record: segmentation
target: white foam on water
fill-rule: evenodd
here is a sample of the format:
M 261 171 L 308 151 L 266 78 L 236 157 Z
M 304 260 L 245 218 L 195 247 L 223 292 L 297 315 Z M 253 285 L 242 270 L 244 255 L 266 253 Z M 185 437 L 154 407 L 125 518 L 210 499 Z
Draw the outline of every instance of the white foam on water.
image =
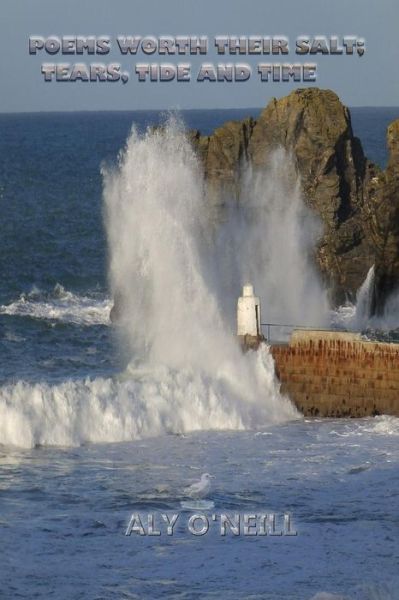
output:
M 58 321 L 65 323 L 70 323 L 87 326 L 92 325 L 109 325 L 109 319 L 110 311 L 112 304 L 111 299 L 102 297 L 98 298 L 75 294 L 64 289 L 60 284 L 56 284 L 52 293 L 45 293 L 35 287 L 28 294 L 24 293 L 20 295 L 18 299 L 7 305 L 0 306 L 0 314 Z
M 374 264 L 369 270 L 365 279 L 358 290 L 355 303 L 348 302 L 331 312 L 331 321 L 333 325 L 353 331 L 388 332 L 399 329 L 399 292 L 393 292 L 387 299 L 382 315 L 375 315 L 371 316 L 372 303 L 375 283 L 375 268 Z
M 379 435 L 399 436 L 399 417 L 392 416 L 388 415 L 381 415 L 373 418 L 372 422 L 366 422 L 362 428 L 364 432 L 368 433 L 381 434 Z
M 328 435 L 348 438 L 363 436 L 371 439 L 371 434 L 389 436 L 395 436 L 399 435 L 399 418 L 391 415 L 380 415 L 373 417 L 369 417 L 348 421 L 343 429 L 341 426 L 340 431 L 332 430 L 329 431 Z
M 357 293 L 355 303 L 347 302 L 336 310 L 331 312 L 331 321 L 333 325 L 353 331 L 359 331 L 377 325 L 377 319 L 371 317 L 371 310 L 375 273 L 374 264 L 369 270 L 365 279 Z
M 149 130 L 143 137 L 133 130 L 116 170 L 104 170 L 105 223 L 108 237 L 110 282 L 114 297 L 118 298 L 120 316 L 118 328 L 129 366 L 118 380 L 102 379 L 63 382 L 57 385 L 20 383 L 0 388 L 0 443 L 30 446 L 39 444 L 74 445 L 86 442 L 116 442 L 169 433 L 181 433 L 201 429 L 258 429 L 267 425 L 301 417 L 291 402 L 280 394 L 273 361 L 266 344 L 257 352 L 242 353 L 234 334 L 234 324 L 228 321 L 222 282 L 218 286 L 218 254 L 211 245 L 209 215 L 205 185 L 197 158 L 184 133 L 176 122 L 170 121 L 163 130 Z M 68 293 L 63 306 L 52 300 L 52 314 L 65 319 L 76 307 L 75 315 L 82 323 L 84 303 Z M 32 298 L 20 302 L 18 309 L 20 315 L 26 305 L 37 316 L 42 309 L 49 316 L 46 306 Z M 238 272 L 235 298 L 239 295 L 241 280 Z M 99 321 L 103 319 L 106 304 L 100 306 Z
M 24 382 L 2 386 L 0 390 L 0 444 L 28 447 L 39 445 L 74 446 L 89 442 L 114 442 L 127 441 L 170 433 L 181 433 L 205 429 L 221 430 L 228 429 L 240 430 L 261 427 L 266 424 L 297 418 L 298 414 L 289 401 L 279 395 L 272 373 L 272 360 L 266 346 L 254 356 L 242 357 L 249 376 L 254 373 L 254 360 L 258 367 L 257 388 L 246 391 L 246 383 L 232 376 L 229 369 L 232 365 L 220 365 L 220 370 L 212 377 L 201 371 L 188 368 L 176 370 L 163 366 L 149 368 L 136 373 L 127 374 L 121 379 L 101 378 L 64 382 L 54 385 L 43 383 L 31 384 Z

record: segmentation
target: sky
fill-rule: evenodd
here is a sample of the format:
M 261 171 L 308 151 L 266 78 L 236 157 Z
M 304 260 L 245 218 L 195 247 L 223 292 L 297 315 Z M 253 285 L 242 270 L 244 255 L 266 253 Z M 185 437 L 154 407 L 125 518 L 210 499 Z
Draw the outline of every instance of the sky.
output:
M 262 107 L 272 98 L 284 96 L 296 87 L 305 87 L 305 83 L 261 82 L 256 70 L 258 62 L 291 63 L 309 61 L 318 63 L 316 86 L 334 90 L 347 106 L 399 106 L 399 44 L 396 39 L 399 20 L 399 0 L 103 0 L 0 0 L 0 112 L 213 108 Z M 207 56 L 162 57 L 155 55 L 121 56 L 116 41 L 117 35 L 154 36 L 208 36 L 209 51 Z M 30 35 L 49 36 L 109 35 L 112 41 L 112 51 L 106 56 L 49 55 L 42 50 L 36 55 L 29 55 L 28 42 Z M 120 63 L 129 76 L 128 82 L 45 82 L 41 70 L 42 63 L 72 63 Z M 287 36 L 290 43 L 290 56 L 217 56 L 213 41 L 215 35 L 266 36 Z M 354 35 L 365 39 L 366 51 L 363 56 L 354 55 L 299 57 L 294 52 L 296 38 L 302 35 L 313 37 L 319 35 L 344 37 Z M 191 63 L 191 82 L 139 82 L 134 72 L 135 64 L 141 62 Z M 252 76 L 246 82 L 196 82 L 199 65 L 203 62 L 213 63 L 242 62 L 252 65 Z

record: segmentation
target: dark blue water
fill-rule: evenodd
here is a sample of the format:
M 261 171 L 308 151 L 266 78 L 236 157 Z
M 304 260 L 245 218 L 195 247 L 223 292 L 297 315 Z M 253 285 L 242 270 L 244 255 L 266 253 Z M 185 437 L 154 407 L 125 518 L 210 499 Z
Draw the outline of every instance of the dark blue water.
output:
M 385 168 L 387 160 L 386 129 L 390 123 L 399 118 L 399 109 L 394 107 L 379 108 L 361 107 L 351 108 L 352 126 L 355 134 L 361 141 L 366 156 L 373 162 L 377 164 L 382 168 Z

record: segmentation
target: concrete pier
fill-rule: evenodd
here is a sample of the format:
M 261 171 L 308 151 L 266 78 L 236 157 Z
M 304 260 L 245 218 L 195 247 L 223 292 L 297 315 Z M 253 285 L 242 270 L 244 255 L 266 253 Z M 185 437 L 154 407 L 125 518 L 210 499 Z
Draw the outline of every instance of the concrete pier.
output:
M 361 417 L 380 414 L 387 414 L 399 416 L 399 344 L 364 341 L 359 334 L 324 331 L 295 330 L 288 344 L 272 345 L 271 351 L 275 361 L 276 373 L 281 382 L 281 391 L 287 394 L 305 416 L 334 417 Z

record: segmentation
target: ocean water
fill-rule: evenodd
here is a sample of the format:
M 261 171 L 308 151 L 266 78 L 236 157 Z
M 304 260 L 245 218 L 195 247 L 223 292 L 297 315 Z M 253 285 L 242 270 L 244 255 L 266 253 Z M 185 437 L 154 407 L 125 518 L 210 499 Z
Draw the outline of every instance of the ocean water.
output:
M 257 356 L 239 356 L 220 305 L 231 315 L 238 289 L 220 273 L 243 278 L 249 272 L 245 263 L 238 265 L 230 237 L 239 245 L 252 223 L 233 215 L 216 241 L 220 263 L 216 265 L 202 219 L 202 179 L 177 127 L 172 124 L 166 142 L 144 129 L 166 117 L 155 112 L 97 113 L 0 115 L 0 195 L 1 219 L 0 254 L 0 596 L 6 598 L 212 598 L 220 594 L 227 598 L 398 599 L 399 527 L 397 512 L 399 493 L 398 445 L 399 419 L 385 416 L 361 420 L 304 420 L 279 393 L 267 347 Z M 182 488 L 205 471 L 214 474 L 211 513 L 291 513 L 298 536 L 219 536 L 217 526 L 200 538 L 188 533 L 185 525 L 189 514 L 181 508 Z M 386 161 L 385 126 L 399 115 L 399 109 L 353 109 L 353 126 L 369 157 L 383 166 Z M 131 513 L 180 513 L 175 536 L 124 536 Z M 295 226 L 304 215 L 299 204 L 287 223 L 278 213 L 275 200 L 283 196 L 300 203 L 296 193 L 287 197 L 276 167 L 272 168 L 273 185 L 263 200 L 256 185 L 247 192 L 273 214 L 275 226 Z M 181 116 L 187 125 L 208 132 L 226 120 L 257 113 L 256 111 L 187 111 Z M 127 306 L 123 328 L 110 325 L 111 289 L 125 294 Z M 307 268 L 300 252 L 313 240 L 311 223 L 308 237 L 299 236 L 282 263 Z M 269 274 L 268 287 L 274 283 L 277 300 L 283 282 Z M 274 254 L 266 244 L 257 258 Z M 259 240 L 260 228 L 252 227 L 254 244 Z M 271 307 L 278 304 L 272 293 L 265 304 Z M 287 314 L 299 307 L 284 303 Z M 289 287 L 284 292 L 286 300 L 294 297 Z M 271 264 L 272 274 L 282 269 Z M 134 122 L 138 132 L 129 135 Z
M 348 598 L 375 600 L 398 598 L 398 498 L 399 494 L 398 451 L 399 421 L 385 416 L 361 421 L 303 421 L 270 427 L 258 432 L 202 432 L 115 444 L 94 444 L 71 448 L 40 447 L 33 450 L 1 449 L 1 585 L 4 598 L 216 598 L 309 599 L 322 592 L 332 595 L 316 596 L 324 600 Z M 275 513 L 279 515 L 290 510 L 297 536 L 266 537 L 222 536 L 211 515 Z M 187 519 L 194 511 L 182 511 L 180 504 L 183 486 L 206 470 L 215 475 L 211 497 L 216 506 L 205 512 L 211 522 L 209 533 L 199 538 L 187 532 Z M 138 512 L 147 528 L 146 514 L 154 514 L 160 524 L 162 513 L 179 514 L 174 536 L 124 536 L 131 514 Z

